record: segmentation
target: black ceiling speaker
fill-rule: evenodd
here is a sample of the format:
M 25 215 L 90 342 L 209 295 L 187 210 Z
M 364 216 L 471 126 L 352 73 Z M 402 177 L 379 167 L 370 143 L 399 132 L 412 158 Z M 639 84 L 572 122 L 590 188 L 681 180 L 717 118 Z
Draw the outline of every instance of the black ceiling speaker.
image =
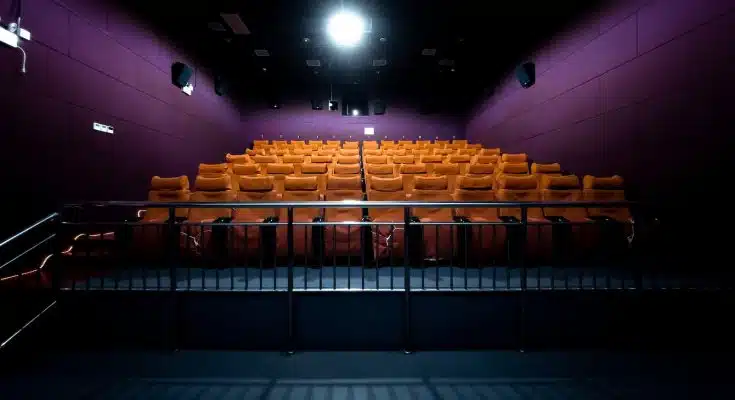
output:
M 193 69 L 185 64 L 180 62 L 173 63 L 171 68 L 172 78 L 172 82 L 176 87 L 182 88 L 186 86 L 189 82 L 193 74 Z
M 330 100 L 329 103 L 329 109 L 330 111 L 334 111 L 338 110 L 339 106 L 339 102 L 334 100 Z
M 386 105 L 384 101 L 380 100 L 376 100 L 373 105 L 373 114 L 376 115 L 381 115 L 385 114 L 386 110 Z
M 227 83 L 225 79 L 222 75 L 216 75 L 215 78 L 214 86 L 215 92 L 217 95 L 222 96 L 226 95 L 228 88 L 228 87 Z
M 526 62 L 517 67 L 516 72 L 516 76 L 519 82 L 523 88 L 528 88 L 532 86 L 535 82 L 535 64 L 531 62 Z

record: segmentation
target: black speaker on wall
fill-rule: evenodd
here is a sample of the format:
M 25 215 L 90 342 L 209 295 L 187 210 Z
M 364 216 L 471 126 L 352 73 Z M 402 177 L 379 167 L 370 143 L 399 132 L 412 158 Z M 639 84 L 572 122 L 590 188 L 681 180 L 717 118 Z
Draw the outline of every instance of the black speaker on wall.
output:
M 182 88 L 188 84 L 193 74 L 193 69 L 185 64 L 180 62 L 176 62 L 171 66 L 172 78 L 172 82 L 176 87 Z
M 519 82 L 523 88 L 528 88 L 532 86 L 535 82 L 535 64 L 531 62 L 526 62 L 517 67 L 516 72 L 516 76 Z
M 373 105 L 373 114 L 376 115 L 381 115 L 385 114 L 386 110 L 386 105 L 384 101 L 380 100 L 376 100 Z

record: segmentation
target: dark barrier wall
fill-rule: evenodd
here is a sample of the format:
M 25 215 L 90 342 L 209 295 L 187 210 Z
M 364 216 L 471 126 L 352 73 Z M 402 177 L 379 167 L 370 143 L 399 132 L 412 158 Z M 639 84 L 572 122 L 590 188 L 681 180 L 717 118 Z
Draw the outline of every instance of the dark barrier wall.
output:
M 698 194 L 709 196 L 707 182 L 716 182 L 728 170 L 720 167 L 731 151 L 730 137 L 735 130 L 731 109 L 734 101 L 735 78 L 731 72 L 735 59 L 735 47 L 725 45 L 735 37 L 735 3 L 727 0 L 661 0 L 657 1 L 629 0 L 622 1 L 588 18 L 569 31 L 560 33 L 529 58 L 536 63 L 537 77 L 535 86 L 523 90 L 512 75 L 495 90 L 495 94 L 477 109 L 467 126 L 467 138 L 511 152 L 528 152 L 530 157 L 541 162 L 560 162 L 564 168 L 578 174 L 623 175 L 630 186 L 629 194 L 652 200 L 670 200 L 697 199 Z
M 82 199 L 145 199 L 150 178 L 154 174 L 167 175 L 194 174 L 199 161 L 216 162 L 222 160 L 224 153 L 243 149 L 247 141 L 239 136 L 241 130 L 240 113 L 227 98 L 215 96 L 208 73 L 196 67 L 186 55 L 110 1 L 92 0 L 24 0 L 22 25 L 33 33 L 33 40 L 23 45 L 28 54 L 27 73 L 20 75 L 21 55 L 19 50 L 0 45 L 0 83 L 3 88 L 0 104 L 2 115 L 0 142 L 0 180 L 9 196 L 4 196 L 3 207 L 13 208 L 17 212 L 5 214 L 18 220 L 4 221 L 1 236 L 42 214 L 50 212 L 55 204 Z M 194 96 L 188 97 L 171 84 L 170 69 L 173 61 L 181 61 L 194 66 Z M 10 0 L 0 0 L 0 16 L 4 23 L 14 19 Z M 108 135 L 91 130 L 94 121 L 114 126 L 115 135 Z
M 340 111 L 329 111 L 325 100 L 323 110 L 313 111 L 308 100 L 297 102 L 288 102 L 279 109 L 269 109 L 264 106 L 260 109 L 253 109 L 243 114 L 248 136 L 257 139 L 264 138 L 277 138 L 282 134 L 284 139 L 297 139 L 300 135 L 301 139 L 323 139 L 384 140 L 418 139 L 420 137 L 425 140 L 464 138 L 464 118 L 459 116 L 441 114 L 435 115 L 422 115 L 413 106 L 389 104 L 384 115 L 373 115 L 371 108 L 369 116 L 355 117 L 342 116 Z M 364 136 L 364 127 L 374 127 L 375 137 Z

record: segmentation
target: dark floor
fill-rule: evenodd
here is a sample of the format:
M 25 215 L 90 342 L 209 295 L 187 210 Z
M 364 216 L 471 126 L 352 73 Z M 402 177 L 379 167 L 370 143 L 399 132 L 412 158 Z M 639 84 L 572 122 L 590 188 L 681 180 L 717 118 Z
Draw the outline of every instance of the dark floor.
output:
M 571 353 L 465 352 L 427 352 L 408 355 L 383 352 L 343 353 L 303 353 L 290 356 L 272 353 L 210 352 L 183 351 L 171 353 L 139 352 L 111 353 L 65 353 L 37 355 L 40 359 L 26 362 L 31 366 L 4 367 L 10 371 L 0 379 L 0 392 L 3 399 L 37 398 L 60 399 L 74 398 L 99 399 L 631 399 L 695 399 L 731 398 L 735 383 L 725 378 L 729 375 L 725 354 L 707 354 L 643 355 L 582 352 Z

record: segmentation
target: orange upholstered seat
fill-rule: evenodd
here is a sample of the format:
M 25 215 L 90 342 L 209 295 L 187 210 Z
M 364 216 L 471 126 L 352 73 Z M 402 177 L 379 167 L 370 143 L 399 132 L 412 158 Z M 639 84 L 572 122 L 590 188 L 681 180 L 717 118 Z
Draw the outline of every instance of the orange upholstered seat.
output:
M 537 179 L 540 185 L 542 177 L 545 175 L 556 176 L 561 176 L 562 171 L 560 166 L 558 163 L 544 164 L 536 163 L 532 163 L 531 168 L 531 172 Z
M 229 222 L 232 217 L 232 209 L 225 207 L 190 207 L 187 219 L 182 226 L 182 235 L 180 244 L 187 254 L 193 253 L 200 254 L 206 251 L 221 258 L 227 251 L 227 238 L 229 229 L 225 227 L 217 227 L 212 223 L 223 222 Z M 191 202 L 232 202 L 236 201 L 237 192 L 232 189 L 231 176 L 226 174 L 220 175 L 198 175 L 195 180 L 195 190 L 190 197 Z M 213 236 L 216 231 L 217 235 Z
M 404 218 L 404 209 L 400 207 L 394 208 L 372 208 L 368 210 L 369 215 L 374 222 L 379 223 L 390 223 L 383 225 L 377 225 L 373 227 L 373 235 L 372 242 L 375 255 L 376 258 L 403 258 L 403 243 L 404 234 L 403 230 Z M 406 195 L 401 177 L 387 178 L 383 178 L 376 176 L 371 176 L 368 183 L 367 197 L 369 201 L 406 201 Z
M 345 141 L 342 146 L 343 149 L 352 149 L 356 150 L 359 149 L 359 142 L 355 141 Z
M 363 148 L 363 156 L 370 156 L 381 155 L 383 154 L 383 150 L 381 149 L 369 149 L 365 148 L 364 150 Z
M 226 163 L 212 164 L 200 163 L 198 169 L 198 175 L 219 175 L 228 173 L 228 164 Z
M 461 255 L 459 261 L 465 261 L 462 253 L 466 251 L 467 261 L 476 263 L 480 265 L 487 265 L 492 264 L 496 261 L 505 257 L 506 239 L 506 227 L 497 223 L 500 223 L 498 208 L 485 207 L 479 208 L 468 207 L 455 209 L 456 216 L 461 217 L 470 222 L 481 223 L 488 223 L 488 225 L 475 225 L 458 229 L 457 236 L 458 249 Z M 457 183 L 457 188 L 453 194 L 454 200 L 464 202 L 489 202 L 497 200 L 493 191 L 494 177 L 490 175 L 476 176 L 459 176 Z
M 302 175 L 307 177 L 312 176 L 317 178 L 318 188 L 320 194 L 324 194 L 326 190 L 327 177 L 328 173 L 328 164 L 324 163 L 308 163 L 302 165 Z
M 325 227 L 325 246 L 327 257 L 340 256 L 357 256 L 364 241 L 360 238 L 361 227 L 357 225 L 333 225 Z M 326 197 L 327 201 L 363 200 L 362 182 L 359 176 L 346 177 L 330 176 L 328 180 Z M 362 218 L 362 208 L 325 208 L 325 221 L 330 222 L 359 222 Z
M 471 156 L 466 154 L 462 155 L 456 154 L 458 155 L 450 155 L 447 162 L 454 164 L 458 164 L 460 167 L 460 174 L 466 174 L 470 164 L 471 160 Z
M 416 176 L 427 175 L 427 169 L 425 164 L 400 164 L 398 173 L 402 176 L 404 184 L 404 190 L 409 193 L 413 190 L 414 186 L 414 181 Z
M 444 159 L 444 156 L 438 155 L 425 155 L 420 157 L 420 162 L 426 165 L 427 171 L 429 174 L 433 173 L 435 164 L 439 164 L 443 163 Z
M 357 148 L 344 148 L 339 150 L 338 154 L 341 156 L 358 156 L 359 154 L 359 149 Z
M 622 177 L 617 175 L 610 177 L 596 177 L 588 175 L 583 178 L 583 191 L 582 196 L 583 200 L 588 201 L 602 202 L 607 201 L 625 201 L 624 182 Z M 632 219 L 628 207 L 592 207 L 588 209 L 588 216 L 592 218 L 603 217 L 620 222 L 628 222 Z
M 379 149 L 379 145 L 377 141 L 364 141 L 363 144 L 363 150 L 368 150 L 368 149 L 372 150 Z
M 449 191 L 448 180 L 446 176 L 433 176 L 429 177 L 417 176 L 414 181 L 414 187 L 407 199 L 411 201 L 426 202 L 446 202 L 454 200 Z M 420 254 L 423 258 L 436 259 L 449 259 L 453 250 L 449 245 L 450 241 L 451 230 L 450 226 L 425 226 L 418 230 L 423 238 L 423 250 Z M 419 218 L 421 222 L 453 222 L 453 212 L 452 208 L 430 207 L 416 207 L 412 209 L 412 216 Z
M 189 181 L 187 176 L 183 175 L 178 177 L 164 178 L 155 175 L 151 180 L 150 189 L 148 195 L 148 201 L 153 202 L 184 202 L 189 201 L 190 194 L 189 189 Z M 148 208 L 142 217 L 142 221 L 149 222 L 163 222 L 169 219 L 169 209 L 165 208 Z M 188 214 L 188 209 L 184 208 L 178 208 L 175 212 L 177 217 L 186 217 Z
M 239 259 L 260 258 L 270 258 L 265 256 L 265 246 L 270 253 L 274 250 L 275 242 L 275 227 L 271 228 L 257 225 L 234 225 L 233 230 L 234 237 L 232 241 L 233 251 L 232 255 Z M 238 176 L 238 183 L 240 190 L 238 194 L 238 202 L 276 202 L 281 200 L 281 195 L 275 191 L 274 178 L 270 176 Z M 281 209 L 275 208 L 235 208 L 233 212 L 233 223 L 262 223 L 271 221 L 275 222 L 281 216 Z
M 316 202 L 320 201 L 322 197 L 319 191 L 317 178 L 312 176 L 304 177 L 286 177 L 284 183 L 283 200 L 293 202 L 309 201 Z M 311 252 L 313 235 L 309 233 L 313 230 L 308 226 L 294 226 L 294 242 L 293 240 L 294 254 L 298 257 L 307 257 Z M 294 222 L 311 222 L 318 218 L 322 218 L 322 209 L 318 208 L 293 208 L 293 215 Z M 287 239 L 287 229 L 279 229 L 278 234 L 278 254 L 285 257 L 288 253 Z
M 540 200 L 540 194 L 537 188 L 537 183 L 536 178 L 532 175 L 514 175 L 501 173 L 496 176 L 496 197 L 498 201 L 519 202 L 531 202 Z M 541 224 L 546 223 L 541 209 L 537 207 L 532 207 L 527 209 L 527 220 L 529 224 L 527 228 L 525 244 L 526 248 L 524 252 L 528 260 L 537 260 L 539 255 L 539 242 L 545 240 L 541 238 L 542 228 Z M 499 217 L 507 222 L 522 221 L 522 213 L 520 207 L 501 207 L 499 210 Z M 520 236 L 521 231 L 516 227 L 514 227 L 514 236 L 518 238 L 513 241 L 513 246 L 514 250 L 510 253 L 516 254 L 521 248 L 517 245 L 522 242 Z
M 500 156 L 496 155 L 483 155 L 481 154 L 475 157 L 475 163 L 482 164 L 498 164 L 500 160 Z
M 488 156 L 494 155 L 499 156 L 500 156 L 501 152 L 500 148 L 483 148 L 479 153 L 479 155 Z
M 288 164 L 292 165 L 294 170 L 294 174 L 301 175 L 302 166 L 305 161 L 305 157 L 302 155 L 284 155 L 281 159 L 281 163 Z
M 501 160 L 502 162 L 507 163 L 527 163 L 528 159 L 527 154 L 523 153 L 515 154 L 511 154 L 507 153 L 502 155 Z

